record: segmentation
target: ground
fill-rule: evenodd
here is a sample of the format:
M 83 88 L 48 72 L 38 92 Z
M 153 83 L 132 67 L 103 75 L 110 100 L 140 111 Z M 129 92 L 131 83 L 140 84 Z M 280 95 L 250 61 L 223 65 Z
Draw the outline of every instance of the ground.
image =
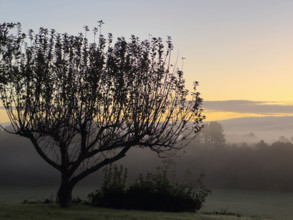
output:
M 15 220 L 13 219 L 21 220 L 97 220 L 95 219 L 104 220 L 119 220 L 123 219 L 130 220 L 149 220 L 147 219 L 156 220 L 226 220 L 263 220 L 267 218 L 259 217 L 247 217 L 241 216 L 241 217 L 230 215 L 203 214 L 189 213 L 181 213 L 159 212 L 138 211 L 128 210 L 120 210 L 97 208 L 93 208 L 88 206 L 80 205 L 74 205 L 68 209 L 60 209 L 57 205 L 45 204 L 20 204 L 18 203 L 10 204 L 0 203 L 0 220 Z

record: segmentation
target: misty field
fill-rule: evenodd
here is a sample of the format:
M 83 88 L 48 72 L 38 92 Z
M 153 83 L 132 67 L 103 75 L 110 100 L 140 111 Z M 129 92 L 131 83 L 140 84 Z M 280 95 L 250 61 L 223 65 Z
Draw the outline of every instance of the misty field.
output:
M 47 198 L 54 199 L 55 187 L 0 187 L 0 204 L 2 204 L 0 208 L 0 219 L 5 219 L 4 216 L 14 216 L 15 218 L 22 219 L 21 214 L 25 214 L 33 213 L 37 217 L 39 213 L 48 213 L 49 218 L 52 214 L 52 219 L 80 219 L 78 220 L 94 219 L 93 216 L 97 215 L 97 210 L 99 211 L 99 219 L 117 219 L 121 218 L 128 219 L 187 219 L 248 219 L 267 219 L 263 217 L 270 219 L 292 219 L 293 213 L 293 193 L 286 193 L 248 190 L 232 190 L 214 189 L 208 197 L 206 202 L 198 214 L 186 213 L 173 213 L 151 212 L 127 211 L 114 211 L 109 209 L 94 209 L 88 207 L 78 206 L 79 213 L 75 213 L 76 208 L 70 209 L 62 214 L 59 213 L 62 211 L 55 206 L 45 205 L 21 205 L 22 201 L 26 200 L 30 201 L 43 200 Z M 85 200 L 88 193 L 94 190 L 94 188 L 86 187 L 78 187 L 74 193 L 74 197 L 79 197 Z M 226 214 L 233 213 L 234 216 L 227 215 L 223 216 L 217 215 L 210 215 L 213 213 L 221 213 Z M 236 217 L 237 214 L 243 218 Z M 75 218 L 71 218 L 73 213 Z M 248 217 L 250 216 L 259 216 L 257 217 Z M 30 220 L 35 218 L 26 218 Z
M 7 220 L 15 219 L 28 220 L 40 220 L 38 219 L 47 220 L 97 220 L 95 219 L 104 220 L 118 220 L 122 219 L 133 220 L 148 220 L 146 219 L 159 220 L 165 219 L 172 220 L 232 220 L 236 219 L 243 220 L 257 219 L 261 220 L 266 218 L 254 217 L 241 217 L 225 215 L 206 214 L 186 213 L 155 212 L 124 210 L 104 209 L 78 205 L 65 210 L 60 208 L 55 205 L 27 204 L 5 204 L 1 203 L 0 206 L 0 219 Z
M 214 189 L 208 197 L 206 202 L 200 212 L 227 211 L 235 213 L 245 216 L 265 216 L 269 217 L 273 219 L 284 220 L 284 219 L 289 220 L 293 219 L 293 193 L 285 192 L 272 192 L 268 191 L 246 190 L 238 190 Z

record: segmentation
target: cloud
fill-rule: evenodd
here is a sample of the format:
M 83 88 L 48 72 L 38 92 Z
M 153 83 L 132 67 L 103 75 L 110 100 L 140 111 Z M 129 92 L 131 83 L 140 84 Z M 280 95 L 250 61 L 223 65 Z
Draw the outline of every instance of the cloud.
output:
M 203 106 L 206 111 L 223 112 L 249 113 L 250 114 L 262 114 L 266 115 L 277 114 L 293 114 L 293 103 L 289 102 L 286 103 L 270 102 L 271 103 L 259 101 L 239 100 L 228 100 L 226 101 L 204 101 Z

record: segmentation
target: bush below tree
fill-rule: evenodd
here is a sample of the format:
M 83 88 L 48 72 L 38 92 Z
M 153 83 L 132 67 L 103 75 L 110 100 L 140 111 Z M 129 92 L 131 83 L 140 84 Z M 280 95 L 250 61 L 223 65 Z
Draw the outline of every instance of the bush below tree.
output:
M 188 180 L 188 178 L 182 183 L 172 183 L 168 174 L 175 172 L 169 170 L 170 167 L 168 163 L 164 163 L 162 167 L 158 167 L 156 173 L 147 173 L 144 175 L 140 174 L 136 180 L 127 186 L 127 169 L 125 169 L 121 166 L 111 165 L 108 168 L 104 169 L 104 178 L 102 186 L 93 193 L 89 194 L 90 203 L 95 206 L 99 207 L 146 210 L 167 211 L 172 211 L 176 212 L 185 211 L 196 212 L 201 208 L 210 190 L 203 184 L 203 179 L 204 175 L 202 174 L 195 184 Z

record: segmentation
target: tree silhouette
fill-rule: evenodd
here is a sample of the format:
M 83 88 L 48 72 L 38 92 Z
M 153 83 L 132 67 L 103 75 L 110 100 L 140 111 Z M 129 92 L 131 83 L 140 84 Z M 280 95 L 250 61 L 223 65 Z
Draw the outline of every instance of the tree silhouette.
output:
M 202 131 L 199 138 L 202 140 L 200 140 L 206 147 L 213 148 L 214 148 L 218 146 L 224 146 L 225 144 L 225 139 L 224 130 L 221 124 L 215 121 L 213 121 L 208 124 L 205 125 L 205 127 Z
M 197 82 L 188 102 L 187 97 L 190 93 L 185 87 L 182 71 L 168 64 L 173 45 L 170 38 L 167 39 L 167 48 L 160 38 L 142 41 L 132 35 L 129 42 L 123 37 L 118 38 L 114 44 L 111 33 L 106 40 L 101 33 L 97 42 L 91 43 L 81 34 L 75 36 L 42 28 L 35 34 L 31 29 L 27 34 L 23 33 L 19 23 L 2 23 L 0 27 L 0 90 L 1 99 L 11 122 L 11 129 L 6 131 L 28 138 L 40 156 L 49 164 L 61 173 L 61 182 L 57 195 L 58 201 L 61 207 L 67 207 L 70 202 L 73 188 L 79 181 L 108 164 L 118 160 L 126 155 L 127 151 L 133 147 L 148 148 L 162 156 L 168 155 L 185 146 L 188 141 L 202 128 L 201 98 L 196 90 Z

